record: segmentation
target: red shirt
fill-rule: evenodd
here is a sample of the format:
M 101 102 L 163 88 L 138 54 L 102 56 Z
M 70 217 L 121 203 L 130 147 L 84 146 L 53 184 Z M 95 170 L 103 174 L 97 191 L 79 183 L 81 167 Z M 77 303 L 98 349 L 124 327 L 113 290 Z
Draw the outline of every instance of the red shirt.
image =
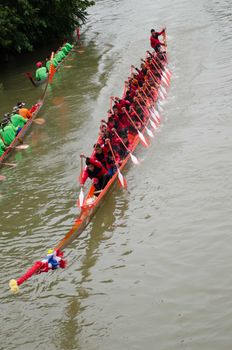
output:
M 150 44 L 153 49 L 155 49 L 158 45 L 162 45 L 165 46 L 165 44 L 159 41 L 161 40 L 157 39 L 159 38 L 157 37 L 163 33 L 163 31 L 159 32 L 156 32 L 156 36 L 155 38 L 152 34 L 150 37 Z
M 121 113 L 123 114 L 120 114 L 119 119 L 119 130 L 122 129 L 126 128 L 132 125 L 131 124 L 131 123 L 129 119 L 125 113 Z
M 97 173 L 93 175 L 95 176 L 91 176 L 88 170 L 87 165 L 85 168 L 83 172 L 82 171 L 81 179 L 80 183 L 83 185 L 89 177 L 91 178 L 95 178 L 100 179 L 103 175 L 107 174 L 107 171 L 99 161 L 95 160 L 92 158 L 90 158 L 90 163 L 96 168 L 93 170 L 98 170 L 95 172 Z
M 120 113 L 124 112 L 122 110 L 122 108 L 127 106 L 131 104 L 130 103 L 129 101 L 125 99 L 121 99 L 120 101 L 115 103 L 116 107 L 118 108 L 118 112 Z

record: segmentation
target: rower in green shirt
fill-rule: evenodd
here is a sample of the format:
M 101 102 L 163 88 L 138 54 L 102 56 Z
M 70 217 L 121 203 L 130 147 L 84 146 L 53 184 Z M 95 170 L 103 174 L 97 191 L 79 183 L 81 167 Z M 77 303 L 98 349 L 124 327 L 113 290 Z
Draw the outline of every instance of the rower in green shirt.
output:
M 5 144 L 8 146 L 11 144 L 14 139 L 16 135 L 16 133 L 15 129 L 13 125 L 9 123 L 10 124 L 4 124 L 3 122 L 2 127 L 0 130 L 0 135 L 2 138 Z
M 67 42 L 64 46 L 68 49 L 69 52 L 73 47 L 73 45 L 71 45 L 71 44 Z
M 62 60 L 62 58 L 59 52 L 57 52 L 55 56 L 55 59 L 60 63 Z
M 42 62 L 37 62 L 36 65 L 38 67 L 36 71 L 36 80 L 41 81 L 39 80 L 43 80 L 47 78 L 47 72 L 46 67 L 44 67 L 42 66 Z
M 19 110 L 18 106 L 15 106 L 13 109 L 13 113 L 11 117 L 11 121 L 13 125 L 17 130 L 17 135 L 19 131 L 23 128 L 26 123 L 27 123 L 28 119 L 23 117 L 19 114 L 18 115 Z
M 63 60 L 66 56 L 65 53 L 61 50 L 59 50 L 59 53 Z
M 55 57 L 54 57 L 52 61 L 53 64 L 55 68 L 57 67 L 59 63 L 58 62 Z
M 6 147 L 4 143 L 0 137 L 0 158 L 2 156 L 6 149 Z
M 66 55 L 70 52 L 68 50 L 64 45 L 61 50 L 62 50 L 62 52 Z
M 65 56 L 63 52 L 62 51 L 58 51 L 55 56 L 55 57 L 59 63 L 60 62 L 61 62 L 64 57 L 65 59 Z

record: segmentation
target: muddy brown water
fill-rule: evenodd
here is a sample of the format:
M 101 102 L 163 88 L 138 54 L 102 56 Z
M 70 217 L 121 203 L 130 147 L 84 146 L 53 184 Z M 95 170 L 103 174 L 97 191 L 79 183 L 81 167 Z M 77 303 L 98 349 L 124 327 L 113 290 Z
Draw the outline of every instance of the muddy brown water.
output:
M 1 323 L 0 348 L 10 350 L 52 349 L 118 350 L 147 349 L 230 350 L 232 345 L 231 293 L 232 289 L 231 264 L 232 243 L 231 226 L 232 169 L 231 164 L 231 92 L 231 23 L 232 17 L 230 1 L 200 0 L 193 2 L 181 0 L 147 1 L 140 2 L 129 0 L 115 1 L 105 0 L 98 2 L 90 11 L 90 18 L 83 35 L 83 53 L 74 53 L 67 65 L 73 67 L 61 69 L 49 90 L 40 117 L 46 120 L 45 126 L 34 125 L 25 142 L 30 145 L 30 149 L 15 154 L 9 160 L 18 162 L 17 168 L 0 171 L 8 178 L 0 185 L 1 306 Z M 139 147 L 135 154 L 143 161 L 139 167 L 128 164 L 125 174 L 130 192 L 124 192 L 116 186 L 84 233 L 64 251 L 69 263 L 67 269 L 34 277 L 22 286 L 20 295 L 12 296 L 8 288 L 9 279 L 20 275 L 68 232 L 78 213 L 76 202 L 79 190 L 77 179 L 80 170 L 79 153 L 90 153 L 96 138 L 100 119 L 105 117 L 111 95 L 122 95 L 123 81 L 127 78 L 131 64 L 138 65 L 149 45 L 148 38 L 151 27 L 158 29 L 167 25 L 169 58 L 173 76 L 162 116 L 162 125 L 149 150 Z M 17 101 L 24 100 L 30 105 L 40 96 L 41 88 L 35 89 L 25 80 L 23 73 L 32 68 L 32 62 L 24 61 L 7 67 L 1 72 L 0 89 L 1 113 L 7 112 Z

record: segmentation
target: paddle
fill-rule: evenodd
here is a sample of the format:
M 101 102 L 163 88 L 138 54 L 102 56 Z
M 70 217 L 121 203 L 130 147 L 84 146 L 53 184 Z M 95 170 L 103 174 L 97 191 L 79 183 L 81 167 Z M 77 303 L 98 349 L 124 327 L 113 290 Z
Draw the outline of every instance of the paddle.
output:
M 160 123 L 160 119 L 161 119 L 158 112 L 153 108 L 151 111 L 151 116 L 156 123 L 159 124 Z
M 167 91 L 166 90 L 161 84 L 161 80 L 157 79 L 159 78 L 155 76 L 151 69 L 150 69 L 145 61 L 143 61 L 148 70 L 148 72 L 150 75 L 154 83 L 154 84 L 158 84 L 159 87 L 158 87 L 161 91 L 162 89 L 162 93 L 166 96 L 167 95 Z
M 18 150 L 24 150 L 29 148 L 29 145 L 25 144 L 22 145 L 20 145 L 11 147 L 9 148 L 14 148 Z
M 138 104 L 143 111 L 144 114 L 146 114 L 146 112 L 144 108 L 141 104 L 138 98 L 136 98 L 136 100 Z M 156 119 L 156 118 L 152 113 L 154 112 L 151 112 L 150 116 L 151 114 L 151 116 L 158 125 L 159 123 Z M 157 127 L 150 119 L 151 124 L 154 129 L 157 129 Z M 153 110 L 158 113 L 154 108 L 153 106 Z M 160 117 L 159 118 L 160 120 Z
M 147 132 L 148 135 L 152 138 L 154 138 L 154 136 L 151 130 L 147 127 L 138 114 L 133 107 L 131 108 L 133 112 L 134 112 L 136 116 L 139 120 L 142 125 L 146 127 L 145 128 Z
M 136 156 L 134 156 L 127 146 L 126 146 L 124 142 L 117 132 L 116 129 L 112 129 L 112 130 L 116 135 L 122 144 L 129 154 L 133 163 L 136 165 L 139 165 L 140 163 Z
M 126 189 L 127 188 L 127 184 L 126 180 L 120 171 L 118 164 L 116 160 L 116 158 L 113 150 L 109 139 L 107 139 L 107 142 L 109 146 L 111 152 L 115 163 L 116 169 L 117 167 L 118 177 L 119 183 L 120 183 L 122 187 Z
M 165 71 L 169 76 L 170 78 L 172 74 L 172 73 L 170 69 L 165 66 L 163 66 L 163 67 Z M 162 65 L 162 62 L 159 56 L 157 54 L 157 58 Z M 167 64 L 167 60 L 165 59 L 166 64 Z
M 151 63 L 152 65 L 155 69 L 161 76 L 161 81 L 165 83 L 164 84 L 168 87 L 170 84 L 169 80 L 171 79 L 167 77 L 165 72 L 160 68 L 156 62 L 155 58 L 152 55 L 149 51 L 147 51 L 151 56 Z M 143 60 L 141 61 L 145 62 L 145 64 L 147 63 Z
M 79 196 L 79 206 L 80 208 L 83 207 L 84 202 L 84 198 L 83 185 L 81 185 L 81 188 Z M 86 157 L 82 154 L 80 155 L 81 161 L 81 169 L 79 181 L 81 180 L 81 178 L 83 170 L 83 158 Z
M 12 163 L 0 162 L 0 166 L 4 165 L 5 166 L 13 167 L 13 168 L 17 166 L 17 164 L 16 163 Z
M 151 63 L 155 69 L 159 72 L 159 75 L 160 73 L 162 77 L 161 80 L 162 81 L 164 82 L 166 86 L 169 86 L 170 84 L 170 76 L 168 77 L 165 71 L 160 67 L 158 65 L 156 61 L 157 56 L 156 54 L 156 58 L 152 57 Z M 149 51 L 148 51 L 150 55 L 151 55 Z
M 149 146 L 144 136 L 138 129 L 136 125 L 130 116 L 128 112 L 127 112 L 125 107 L 121 109 L 125 112 L 125 113 L 128 118 L 133 126 L 136 130 L 141 141 L 141 143 L 145 146 L 143 147 L 147 147 Z
M 44 125 L 45 123 L 45 119 L 41 118 L 36 118 L 38 119 L 34 119 L 33 122 L 38 125 Z

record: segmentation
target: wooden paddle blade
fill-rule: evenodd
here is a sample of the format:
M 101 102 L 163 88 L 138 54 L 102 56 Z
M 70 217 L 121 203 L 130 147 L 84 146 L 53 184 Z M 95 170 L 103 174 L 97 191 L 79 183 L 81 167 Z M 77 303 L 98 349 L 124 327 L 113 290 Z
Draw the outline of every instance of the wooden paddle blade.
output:
M 146 126 L 146 131 L 149 136 L 149 137 L 154 138 L 154 135 L 151 130 L 147 127 Z
M 138 130 L 138 134 L 142 144 L 145 146 L 143 147 L 148 147 L 149 146 L 147 141 L 143 134 Z
M 164 77 L 165 76 L 162 76 L 161 81 L 165 83 L 164 84 L 168 87 L 169 87 L 169 85 L 167 81 Z
M 159 95 L 163 101 L 165 98 L 165 97 L 162 91 L 160 89 L 159 91 Z
M 130 155 L 132 161 L 135 165 L 139 165 L 140 163 L 138 159 L 137 160 L 137 156 L 136 158 L 131 152 Z
M 155 110 L 154 111 L 151 115 L 156 125 L 159 125 L 160 123 L 161 118 L 160 117 L 159 113 Z
M 17 150 L 24 150 L 29 148 L 29 145 L 25 144 L 21 145 L 19 145 L 15 147 Z
M 18 165 L 15 163 L 11 163 L 1 162 L 0 164 L 6 166 L 8 166 L 14 168 Z
M 163 93 L 166 98 L 167 95 L 167 90 L 161 85 L 160 84 L 160 89 Z
M 160 116 L 157 110 L 154 109 L 154 113 L 155 117 L 157 117 L 160 121 Z
M 157 126 L 156 125 L 153 121 L 154 120 L 150 120 L 150 123 L 154 130 L 157 130 Z
M 124 177 L 118 168 L 117 172 L 118 170 L 118 179 L 120 184 L 122 188 L 126 189 L 127 187 L 127 183 Z
M 172 75 L 172 72 L 166 67 L 164 67 L 165 72 L 170 76 Z
M 41 118 L 38 118 L 33 121 L 33 122 L 38 125 L 44 125 L 45 123 L 45 119 Z
M 78 203 L 80 208 L 83 207 L 84 199 L 84 195 L 82 187 L 79 195 L 79 202 Z

